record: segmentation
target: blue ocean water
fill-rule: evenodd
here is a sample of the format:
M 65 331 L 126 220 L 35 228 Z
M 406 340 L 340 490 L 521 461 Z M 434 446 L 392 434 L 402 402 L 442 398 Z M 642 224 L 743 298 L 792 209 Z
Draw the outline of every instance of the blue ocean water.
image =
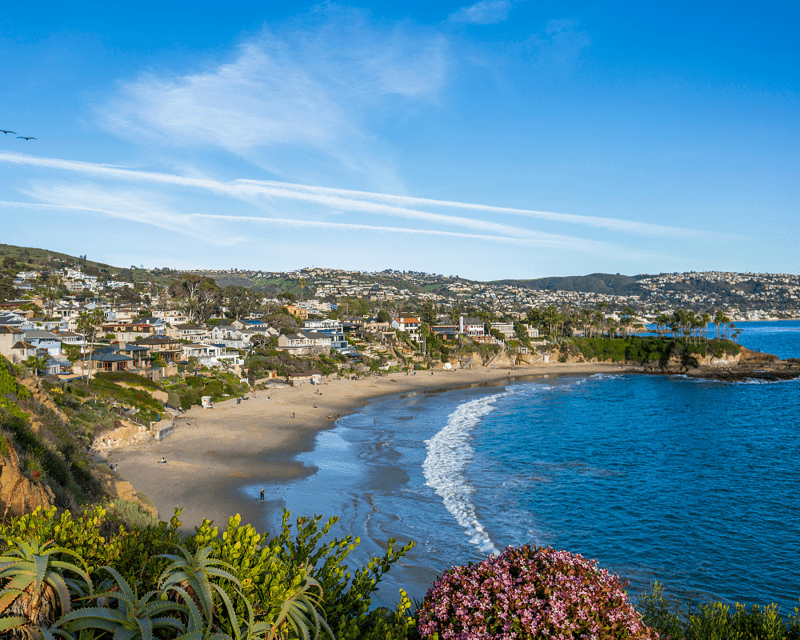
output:
M 725 383 L 664 376 L 604 375 L 543 378 L 519 383 L 395 397 L 373 402 L 360 413 L 343 419 L 337 429 L 319 434 L 315 449 L 299 458 L 317 473 L 277 489 L 293 514 L 341 514 L 336 534 L 350 533 L 362 537 L 354 565 L 381 551 L 387 538 L 413 539 L 418 545 L 390 575 L 380 594 L 386 602 L 395 600 L 398 586 L 421 598 L 436 575 L 450 566 L 480 559 L 511 544 L 535 543 L 582 553 L 629 580 L 634 596 L 657 580 L 681 598 L 765 604 L 777 601 L 784 613 L 791 612 L 800 597 L 800 418 L 800 381 Z M 743 345 L 784 357 L 800 357 L 800 322 L 739 323 Z

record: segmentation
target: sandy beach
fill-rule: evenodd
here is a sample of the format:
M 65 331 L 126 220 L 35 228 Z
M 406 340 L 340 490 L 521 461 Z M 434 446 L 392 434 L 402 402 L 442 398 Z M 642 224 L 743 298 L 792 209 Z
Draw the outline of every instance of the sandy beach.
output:
M 375 398 L 399 394 L 524 379 L 528 377 L 621 372 L 628 368 L 608 363 L 552 363 L 509 369 L 480 368 L 448 371 L 419 371 L 414 375 L 399 373 L 356 380 L 336 380 L 317 386 L 285 387 L 258 392 L 239 404 L 232 400 L 216 404 L 212 410 L 194 407 L 176 419 L 174 434 L 160 443 L 153 442 L 116 449 L 107 454 L 109 462 L 118 463 L 120 475 L 155 504 L 162 519 L 169 519 L 175 507 L 183 508 L 182 520 L 185 531 L 191 531 L 206 517 L 223 528 L 231 515 L 241 514 L 243 522 L 257 523 L 266 509 L 281 509 L 281 500 L 271 499 L 269 486 L 307 474 L 311 471 L 293 458 L 299 453 L 312 450 L 316 432 L 336 427 L 336 417 L 353 413 Z M 265 482 L 267 504 L 260 503 L 256 497 L 245 497 L 239 488 Z

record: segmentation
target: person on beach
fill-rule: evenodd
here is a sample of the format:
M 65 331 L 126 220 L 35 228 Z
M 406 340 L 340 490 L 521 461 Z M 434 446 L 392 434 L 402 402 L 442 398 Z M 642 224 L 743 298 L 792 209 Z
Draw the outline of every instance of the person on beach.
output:
M 163 456 L 162 455 L 161 461 L 160 459 L 159 464 L 166 464 L 166 462 L 167 462 Z
M 263 502 L 265 501 L 265 490 L 262 488 L 260 491 L 260 501 Z

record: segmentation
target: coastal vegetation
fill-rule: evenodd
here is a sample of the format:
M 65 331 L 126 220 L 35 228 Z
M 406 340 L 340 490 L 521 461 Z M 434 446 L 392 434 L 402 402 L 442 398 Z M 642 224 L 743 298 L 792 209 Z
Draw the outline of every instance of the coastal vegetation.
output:
M 0 633 L 4 637 L 46 638 L 221 638 L 422 640 L 559 637 L 616 639 L 667 638 L 674 640 L 799 640 L 800 610 L 783 618 L 774 606 L 730 607 L 719 602 L 690 607 L 668 601 L 658 583 L 633 606 L 621 580 L 581 556 L 550 548 L 512 547 L 479 563 L 452 568 L 434 583 L 423 601 L 412 603 L 402 590 L 396 608 L 372 607 L 372 600 L 382 578 L 414 544 L 399 546 L 389 539 L 385 553 L 352 572 L 346 562 L 360 540 L 349 536 L 331 539 L 329 533 L 336 519 L 298 517 L 293 524 L 285 510 L 280 532 L 270 538 L 233 516 L 221 532 L 207 519 L 188 536 L 180 536 L 180 510 L 167 522 L 121 525 L 109 520 L 108 510 L 97 505 L 78 512 L 39 509 L 0 525 Z
M 46 493 L 44 486 L 50 489 L 56 504 L 66 508 L 104 497 L 95 467 L 88 453 L 89 435 L 80 420 L 71 421 L 44 393 L 32 393 L 19 379 L 21 372 L 4 358 L 0 358 L 0 454 L 11 461 L 24 476 L 17 476 L 16 482 L 26 481 L 38 485 L 39 493 Z M 10 502 L 6 506 L 6 513 L 14 505 Z
M 105 509 L 96 505 L 78 514 L 40 509 L 0 526 L 0 581 L 0 632 L 15 631 L 19 637 L 40 638 L 297 638 L 386 639 L 411 637 L 417 623 L 410 614 L 411 603 L 403 593 L 396 610 L 372 609 L 372 598 L 383 575 L 413 546 L 409 544 L 399 547 L 389 539 L 385 554 L 350 572 L 345 560 L 359 543 L 358 538 L 326 539 L 335 517 L 322 524 L 321 517 L 298 518 L 293 525 L 285 511 L 281 531 L 271 538 L 231 517 L 223 533 L 206 520 L 190 536 L 180 537 L 180 510 L 167 522 L 140 527 L 130 526 L 107 530 Z
M 741 347 L 733 342 L 723 340 L 698 343 L 686 339 L 664 338 L 641 336 L 629 336 L 624 338 L 610 338 L 606 337 L 586 338 L 577 337 L 567 340 L 562 346 L 563 351 L 578 353 L 588 360 L 622 362 L 641 364 L 656 363 L 666 365 L 672 358 L 684 364 L 696 363 L 697 358 L 710 356 L 719 358 L 740 353 Z

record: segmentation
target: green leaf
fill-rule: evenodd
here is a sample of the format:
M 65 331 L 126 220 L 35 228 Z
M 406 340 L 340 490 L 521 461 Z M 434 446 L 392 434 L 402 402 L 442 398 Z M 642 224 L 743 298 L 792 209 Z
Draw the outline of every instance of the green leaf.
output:
M 5 617 L 0 617 L 0 631 L 6 631 L 18 628 L 28 623 L 28 619 L 22 616 L 9 616 Z

